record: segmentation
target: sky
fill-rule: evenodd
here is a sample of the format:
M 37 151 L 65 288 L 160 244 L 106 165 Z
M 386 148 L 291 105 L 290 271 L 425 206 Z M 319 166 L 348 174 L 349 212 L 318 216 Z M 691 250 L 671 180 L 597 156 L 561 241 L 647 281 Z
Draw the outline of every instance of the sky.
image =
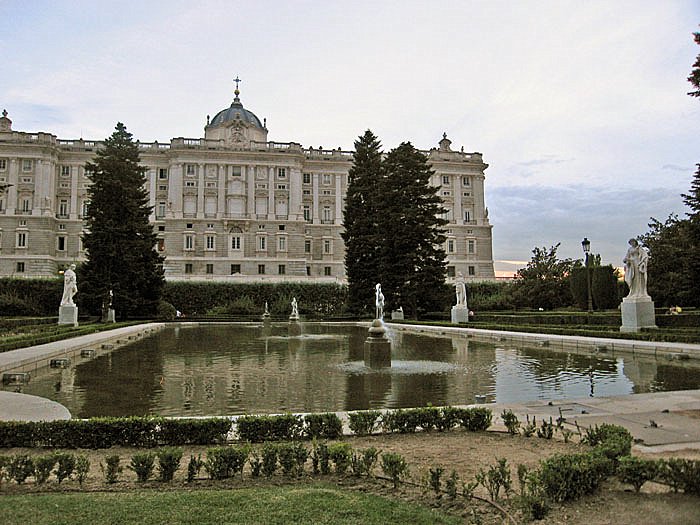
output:
M 560 258 L 582 258 L 581 241 L 586 236 L 604 264 L 620 265 L 628 239 L 647 232 L 650 216 L 663 221 L 670 213 L 686 213 L 680 194 L 687 191 L 700 158 L 700 99 L 687 96 L 692 87 L 686 80 L 700 51 L 691 34 L 700 28 L 700 3 L 696 0 L 521 0 L 340 1 L 336 0 L 117 1 L 0 0 L 0 65 L 0 109 L 7 109 L 15 130 L 51 132 L 61 138 L 104 139 L 120 120 L 139 140 L 165 142 L 174 137 L 202 137 L 206 118 L 231 105 L 235 76 L 239 77 L 242 104 L 268 123 L 269 140 L 351 150 L 357 137 L 369 128 L 380 138 L 385 152 L 406 140 L 423 150 L 435 147 L 445 131 L 456 149 L 482 152 L 486 163 L 486 201 L 493 230 L 493 250 L 497 273 L 508 276 L 527 263 L 535 247 L 559 246 Z

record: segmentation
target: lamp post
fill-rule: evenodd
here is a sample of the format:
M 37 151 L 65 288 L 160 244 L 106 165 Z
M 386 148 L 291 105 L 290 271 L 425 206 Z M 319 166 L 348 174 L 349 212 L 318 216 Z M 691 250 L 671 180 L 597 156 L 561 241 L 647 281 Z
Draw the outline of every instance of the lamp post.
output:
M 585 261 L 587 281 L 587 297 L 588 313 L 592 313 L 593 309 L 592 300 L 591 284 L 590 261 L 590 241 L 586 238 L 584 238 L 581 244 L 585 255 Z

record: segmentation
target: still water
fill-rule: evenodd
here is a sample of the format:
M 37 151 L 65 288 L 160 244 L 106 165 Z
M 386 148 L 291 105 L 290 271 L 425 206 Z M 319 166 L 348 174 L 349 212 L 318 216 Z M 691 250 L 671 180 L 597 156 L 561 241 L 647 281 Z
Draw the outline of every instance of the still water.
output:
M 700 368 L 697 363 L 638 357 L 565 354 L 542 348 L 517 348 L 510 342 L 487 343 L 455 337 L 389 332 L 393 343 L 391 370 L 369 370 L 363 366 L 363 345 L 368 328 L 308 323 L 300 337 L 287 337 L 287 325 L 279 324 L 266 329 L 261 326 L 237 325 L 171 326 L 150 337 L 90 359 L 75 357 L 70 368 L 39 370 L 20 391 L 49 398 L 66 406 L 74 417 L 144 415 L 189 416 L 351 410 L 470 404 L 483 395 L 487 402 L 519 402 L 700 388 Z

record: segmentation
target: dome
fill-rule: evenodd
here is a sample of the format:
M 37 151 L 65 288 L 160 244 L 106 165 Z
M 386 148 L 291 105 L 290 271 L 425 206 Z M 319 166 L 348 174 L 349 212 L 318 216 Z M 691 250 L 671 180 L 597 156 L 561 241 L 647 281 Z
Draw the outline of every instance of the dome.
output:
M 240 120 L 259 129 L 265 129 L 261 122 L 255 114 L 245 109 L 240 101 L 237 89 L 236 91 L 236 96 L 230 107 L 220 111 L 210 121 L 209 126 L 218 126 L 234 120 Z

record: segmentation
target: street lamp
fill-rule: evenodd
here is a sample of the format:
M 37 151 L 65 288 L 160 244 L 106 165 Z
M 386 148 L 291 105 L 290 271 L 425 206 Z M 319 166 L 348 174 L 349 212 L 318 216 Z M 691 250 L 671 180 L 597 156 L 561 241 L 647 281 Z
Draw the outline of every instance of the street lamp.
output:
M 592 302 L 591 283 L 590 264 L 590 248 L 591 242 L 586 238 L 584 238 L 581 244 L 585 255 L 585 261 L 587 280 L 587 287 L 588 309 L 588 313 L 592 313 L 593 309 Z

